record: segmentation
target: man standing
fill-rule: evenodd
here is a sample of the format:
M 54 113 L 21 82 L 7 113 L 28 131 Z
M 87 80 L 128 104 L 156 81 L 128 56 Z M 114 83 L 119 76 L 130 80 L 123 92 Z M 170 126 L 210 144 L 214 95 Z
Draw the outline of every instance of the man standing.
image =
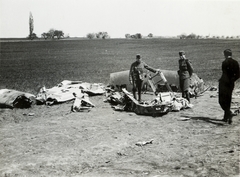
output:
M 182 97 L 187 99 L 190 103 L 190 94 L 189 92 L 190 78 L 193 72 L 193 68 L 191 62 L 187 59 L 186 58 L 185 53 L 184 51 L 180 51 L 179 54 L 180 57 L 179 62 L 179 71 L 178 69 L 179 80 L 180 88 L 182 93 Z
M 219 80 L 219 103 L 221 107 L 224 111 L 224 118 L 221 120 L 230 124 L 232 123 L 232 113 L 230 109 L 231 107 L 232 93 L 234 88 L 234 84 L 236 80 L 240 77 L 239 74 L 239 65 L 237 61 L 232 58 L 232 52 L 230 49 L 226 49 L 223 53 L 224 53 L 225 59 L 222 63 L 222 75 L 220 79 Z
M 129 79 L 130 82 L 133 86 L 133 90 L 132 88 L 134 98 L 136 99 L 136 91 L 138 91 L 138 101 L 141 102 L 141 93 L 143 78 L 143 69 L 146 68 L 146 69 L 155 73 L 160 71 L 159 69 L 155 69 L 149 66 L 144 62 L 141 59 L 141 57 L 138 53 L 136 56 L 136 61 L 133 63 L 132 64 L 130 68 Z

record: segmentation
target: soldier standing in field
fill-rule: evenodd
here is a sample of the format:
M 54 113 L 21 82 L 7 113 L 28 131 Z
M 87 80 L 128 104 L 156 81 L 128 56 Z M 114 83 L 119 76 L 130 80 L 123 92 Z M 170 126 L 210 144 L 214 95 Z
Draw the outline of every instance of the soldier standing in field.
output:
M 190 78 L 193 72 L 193 68 L 191 62 L 187 59 L 186 58 L 185 53 L 184 51 L 180 51 L 179 54 L 180 59 L 179 60 L 179 71 L 178 69 L 179 80 L 180 88 L 182 93 L 182 97 L 187 99 L 190 103 L 190 94 L 189 92 Z
M 229 49 L 227 49 L 223 51 L 225 59 L 222 63 L 222 75 L 220 79 L 219 80 L 219 103 L 221 107 L 224 111 L 224 118 L 221 120 L 230 124 L 232 123 L 232 113 L 230 109 L 231 107 L 232 93 L 234 88 L 234 84 L 235 82 L 240 76 L 239 71 L 240 73 L 239 64 L 236 60 L 235 61 L 232 57 L 232 51 Z
M 136 99 L 136 90 L 138 93 L 138 101 L 141 102 L 141 92 L 143 80 L 143 70 L 144 68 L 155 73 L 160 71 L 159 69 L 155 69 L 149 66 L 144 62 L 142 60 L 140 55 L 138 53 L 136 56 L 136 61 L 131 64 L 129 75 L 129 80 L 132 85 L 133 85 L 133 90 L 132 88 L 134 98 Z

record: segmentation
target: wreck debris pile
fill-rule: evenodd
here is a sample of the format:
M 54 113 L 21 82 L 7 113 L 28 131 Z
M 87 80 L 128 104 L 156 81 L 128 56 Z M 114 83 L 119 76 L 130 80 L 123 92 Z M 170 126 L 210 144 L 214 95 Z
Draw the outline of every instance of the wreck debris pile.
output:
M 91 96 L 96 95 L 100 95 L 105 93 L 105 89 L 104 85 L 99 83 L 99 84 L 94 83 L 94 84 L 89 83 L 80 81 L 73 81 L 65 80 L 56 86 L 49 89 L 47 89 L 44 87 L 42 87 L 37 95 L 36 99 L 38 102 L 38 103 L 50 105 L 57 103 L 59 103 L 74 100 L 78 95 L 78 97 L 82 97 L 83 96 L 79 96 L 83 93 L 87 94 Z
M 27 108 L 31 107 L 31 105 L 35 103 L 35 95 L 28 93 L 15 90 L 9 89 L 1 89 L 0 92 L 0 108 Z
M 142 102 L 138 102 L 133 96 L 127 89 L 128 84 L 119 85 L 115 83 L 115 86 L 118 85 L 117 89 L 111 85 L 107 87 L 100 83 L 90 83 L 79 81 L 74 81 L 64 80 L 58 85 L 48 89 L 45 88 L 45 86 L 41 88 L 39 92 L 36 96 L 30 93 L 23 92 L 15 90 L 7 89 L 0 89 L 0 108 L 28 108 L 35 104 L 41 104 L 52 105 L 69 101 L 73 101 L 71 109 L 72 112 L 80 112 L 89 111 L 96 106 L 90 101 L 89 96 L 100 95 L 105 95 L 106 99 L 105 101 L 111 104 L 112 108 L 117 111 L 126 111 L 133 112 L 139 115 L 150 115 L 154 116 L 167 114 L 168 112 L 175 111 L 179 111 L 183 109 L 191 108 L 194 106 L 189 103 L 187 99 L 180 97 L 181 93 L 174 92 L 170 91 L 166 92 L 160 92 L 156 95 L 150 99 L 146 99 L 147 101 Z M 214 95 L 210 95 L 210 98 L 214 98 L 218 95 L 217 91 L 218 91 L 217 87 L 210 87 L 206 88 L 202 79 L 201 79 L 196 76 L 196 78 L 191 80 L 191 88 L 192 96 L 196 97 L 202 95 L 205 91 L 209 90 L 214 92 Z M 240 114 L 240 88 L 234 90 L 235 91 L 233 95 L 232 106 L 231 108 L 234 115 Z M 145 95 L 150 94 L 153 96 L 153 92 L 145 92 L 144 96 Z
M 75 112 L 80 112 L 86 110 L 88 110 L 94 107 L 94 104 L 90 102 L 89 98 L 89 94 L 91 96 L 97 95 L 101 95 L 105 93 L 105 87 L 103 84 L 99 83 L 90 83 L 79 81 L 73 81 L 65 80 L 56 86 L 49 89 L 44 88 L 46 87 L 41 88 L 36 98 L 37 102 L 41 104 L 51 105 L 68 101 L 74 100 L 73 106 L 72 107 L 72 111 Z
M 44 85 L 36 96 L 32 94 L 15 90 L 5 89 L 0 89 L 0 108 L 28 108 L 35 104 L 42 104 L 51 105 L 65 102 L 74 100 L 72 108 L 72 112 L 77 112 L 92 109 L 95 105 L 89 100 L 89 96 L 100 95 L 105 94 L 105 86 L 100 83 L 90 83 L 79 81 L 74 81 L 64 80 L 59 84 L 47 90 Z
M 151 82 L 152 82 L 153 82 L 156 88 L 157 93 L 169 91 L 170 90 L 166 88 L 166 83 L 164 82 L 168 81 L 167 82 L 171 88 L 172 91 L 176 92 L 180 92 L 179 83 L 179 77 L 177 71 L 167 70 L 161 70 L 160 74 L 158 74 L 154 76 L 150 75 L 153 73 L 144 73 L 143 78 L 143 86 L 142 90 L 147 91 L 151 91 L 155 92 L 151 86 Z M 127 89 L 125 90 L 131 91 L 132 89 L 132 85 L 129 81 L 129 70 L 125 70 L 127 71 L 122 71 L 118 72 L 110 73 L 110 79 L 109 83 L 115 91 L 120 91 L 122 86 L 123 86 Z M 203 80 L 195 73 L 193 73 L 190 79 L 190 86 L 189 90 L 191 98 L 192 97 L 197 97 L 207 89 L 205 84 Z M 153 78 L 149 79 L 149 76 Z M 163 75 L 165 79 L 162 78 Z M 150 82 L 149 82 L 150 79 L 152 81 Z
M 172 92 L 167 92 L 159 93 L 153 100 L 149 101 L 140 102 L 140 104 L 133 96 L 133 95 L 124 88 L 122 88 L 122 91 L 115 91 L 110 88 L 107 88 L 106 97 L 106 101 L 108 101 L 116 111 L 127 111 L 134 112 L 139 115 L 150 115 L 154 116 L 167 114 L 168 112 L 173 111 L 179 111 L 182 109 L 191 108 L 193 105 L 189 103 L 186 99 L 179 97 L 177 97 L 177 94 Z
M 79 95 L 75 95 L 75 97 L 76 97 L 72 107 L 72 111 L 75 112 L 81 112 L 86 111 L 84 110 L 90 111 L 91 107 L 92 108 L 96 106 L 92 103 L 91 102 L 89 99 L 89 95 L 85 93 L 83 93 Z

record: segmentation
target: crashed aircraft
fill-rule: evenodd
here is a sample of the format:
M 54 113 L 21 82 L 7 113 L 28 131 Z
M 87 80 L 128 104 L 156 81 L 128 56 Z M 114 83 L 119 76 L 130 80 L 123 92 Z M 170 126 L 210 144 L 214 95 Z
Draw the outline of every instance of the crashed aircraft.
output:
M 156 96 L 159 92 L 169 91 L 168 85 L 169 87 L 170 85 L 171 91 L 178 92 L 180 91 L 179 84 L 179 77 L 177 71 L 167 70 L 161 70 L 160 74 L 155 74 L 151 72 L 144 73 L 144 77 L 142 89 L 144 91 L 151 91 L 155 92 Z M 114 90 L 119 91 L 120 91 L 122 87 L 126 88 L 128 91 L 132 91 L 132 85 L 129 80 L 129 70 L 125 70 L 125 71 L 110 73 L 110 79 L 109 84 Z M 193 74 L 190 79 L 190 92 L 191 96 L 197 96 L 205 91 L 204 82 L 201 78 L 198 77 L 196 73 L 193 73 Z

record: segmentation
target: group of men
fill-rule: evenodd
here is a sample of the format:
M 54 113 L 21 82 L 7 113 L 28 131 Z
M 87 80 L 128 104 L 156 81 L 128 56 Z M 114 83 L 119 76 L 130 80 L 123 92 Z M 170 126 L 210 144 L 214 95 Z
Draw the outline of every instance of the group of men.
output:
M 227 122 L 231 125 L 233 115 L 230 109 L 231 105 L 232 93 L 234 88 L 234 84 L 236 80 L 240 77 L 239 73 L 240 71 L 238 62 L 232 58 L 232 52 L 229 48 L 223 51 L 225 59 L 222 63 L 222 75 L 219 81 L 219 103 L 221 107 L 224 111 L 224 116 L 222 121 Z M 140 54 L 136 54 L 136 61 L 132 63 L 130 68 L 129 77 L 130 82 L 133 86 L 133 90 L 132 88 L 134 98 L 137 99 L 136 92 L 138 92 L 138 101 L 141 102 L 141 92 L 143 80 L 144 68 L 150 71 L 156 73 L 161 71 L 149 66 L 142 60 Z M 184 51 L 179 51 L 179 57 L 180 57 L 178 61 L 179 67 L 178 73 L 179 77 L 179 87 L 182 93 L 182 97 L 186 99 L 190 102 L 190 92 L 189 94 L 190 78 L 193 73 L 193 68 L 191 62 L 187 59 Z

